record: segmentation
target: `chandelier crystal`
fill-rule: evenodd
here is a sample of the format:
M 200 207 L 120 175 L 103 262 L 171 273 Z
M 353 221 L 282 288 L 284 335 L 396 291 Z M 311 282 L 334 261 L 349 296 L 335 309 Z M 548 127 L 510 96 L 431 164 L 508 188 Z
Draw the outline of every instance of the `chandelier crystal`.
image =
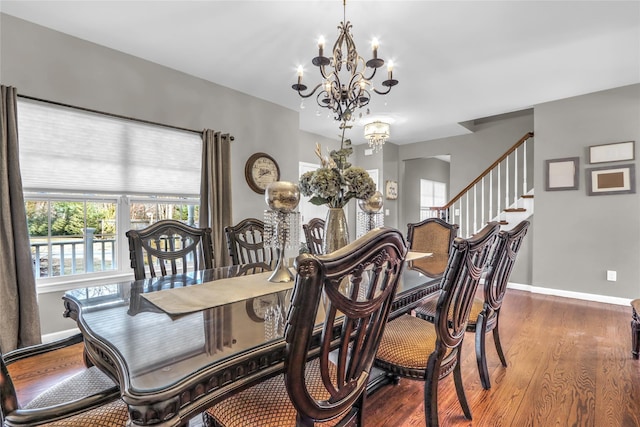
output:
M 318 43 L 318 56 L 312 59 L 312 64 L 319 68 L 322 79 L 314 88 L 305 93 L 307 87 L 302 81 L 304 72 L 302 66 L 298 66 L 298 76 L 297 83 L 291 86 L 303 98 L 308 98 L 317 93 L 316 100 L 320 107 L 327 108 L 334 112 L 334 119 L 344 123 L 355 119 L 352 112 L 369 104 L 372 91 L 381 95 L 385 95 L 389 93 L 392 87 L 398 84 L 398 80 L 393 79 L 393 63 L 389 62 L 387 68 L 387 79 L 380 84 L 387 90 L 379 90 L 374 87 L 372 81 L 378 68 L 382 67 L 386 61 L 378 57 L 378 42 L 375 38 L 372 43 L 372 58 L 365 62 L 363 58 L 358 54 L 351 32 L 352 24 L 346 20 L 346 0 L 343 0 L 344 16 L 343 21 L 338 25 L 339 35 L 334 44 L 331 57 L 324 57 L 324 49 L 325 41 L 322 36 Z M 364 72 L 371 72 L 367 77 Z
M 373 122 L 369 123 L 364 126 L 364 136 L 368 141 L 370 147 L 374 149 L 374 153 L 380 151 L 382 147 L 390 135 L 390 124 L 378 121 Z

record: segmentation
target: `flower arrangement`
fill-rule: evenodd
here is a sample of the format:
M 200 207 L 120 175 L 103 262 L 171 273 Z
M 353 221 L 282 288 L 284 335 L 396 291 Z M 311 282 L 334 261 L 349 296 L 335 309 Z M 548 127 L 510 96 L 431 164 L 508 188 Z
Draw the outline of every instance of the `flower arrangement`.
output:
M 365 170 L 359 167 L 352 166 L 346 159 L 353 153 L 350 139 L 344 140 L 344 129 L 340 150 L 332 150 L 327 157 L 322 156 L 321 147 L 317 142 L 315 152 L 321 162 L 321 167 L 313 171 L 306 172 L 301 176 L 299 185 L 301 194 L 311 198 L 310 202 L 316 205 L 327 205 L 331 208 L 343 208 L 352 198 L 361 199 L 368 199 L 375 193 L 376 187 L 373 180 Z

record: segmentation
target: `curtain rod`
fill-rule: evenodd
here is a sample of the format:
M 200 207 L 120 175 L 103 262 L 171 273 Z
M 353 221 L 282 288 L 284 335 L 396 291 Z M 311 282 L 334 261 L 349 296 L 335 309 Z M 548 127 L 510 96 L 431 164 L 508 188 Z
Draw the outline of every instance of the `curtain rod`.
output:
M 60 106 L 79 110 L 99 114 L 121 119 L 129 120 L 146 124 L 164 127 L 172 129 L 194 133 L 201 135 L 202 131 L 195 130 L 151 121 L 107 112 L 92 109 L 49 100 L 21 94 L 17 94 L 18 97 L 41 102 L 52 104 Z M 234 137 L 230 134 L 230 141 L 234 141 Z

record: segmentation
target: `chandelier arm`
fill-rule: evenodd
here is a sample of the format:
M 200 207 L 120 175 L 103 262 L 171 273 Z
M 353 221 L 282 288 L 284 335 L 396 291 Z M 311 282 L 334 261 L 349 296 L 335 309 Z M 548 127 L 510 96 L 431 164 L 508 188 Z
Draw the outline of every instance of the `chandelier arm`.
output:
M 320 72 L 323 79 L 328 80 L 331 75 L 336 75 L 335 71 L 328 74 L 325 71 L 325 66 L 323 65 L 319 65 Z
M 376 76 L 377 68 L 372 68 L 372 72 L 370 76 L 366 77 L 362 77 L 369 81 L 370 81 L 374 78 L 375 74 Z M 364 74 L 364 71 L 363 72 Z
M 316 97 L 316 101 L 319 107 L 326 108 L 334 112 L 335 116 L 334 117 L 335 120 L 341 120 L 342 115 L 343 113 L 342 104 L 338 103 L 332 98 L 329 99 L 332 100 L 328 103 L 324 103 L 320 98 L 325 91 L 321 91 Z
M 321 83 L 317 85 L 311 90 L 306 94 L 304 94 L 298 89 L 297 91 L 300 97 L 304 98 L 308 98 L 314 94 L 322 85 Z
M 389 93 L 392 87 L 393 86 L 388 86 L 388 89 L 385 91 L 380 91 L 375 88 L 373 88 L 373 91 L 378 94 L 381 95 L 385 95 Z

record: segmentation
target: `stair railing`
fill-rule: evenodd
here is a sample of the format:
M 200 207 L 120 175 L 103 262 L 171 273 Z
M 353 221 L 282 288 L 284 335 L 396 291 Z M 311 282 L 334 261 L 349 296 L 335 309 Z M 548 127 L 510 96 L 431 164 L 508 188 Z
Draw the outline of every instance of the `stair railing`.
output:
M 459 236 L 468 237 L 480 230 L 487 222 L 493 220 L 504 221 L 504 210 L 517 209 L 518 200 L 523 196 L 528 194 L 533 188 L 533 132 L 528 132 L 515 144 L 444 206 L 430 208 L 430 216 L 440 218 L 459 225 Z

